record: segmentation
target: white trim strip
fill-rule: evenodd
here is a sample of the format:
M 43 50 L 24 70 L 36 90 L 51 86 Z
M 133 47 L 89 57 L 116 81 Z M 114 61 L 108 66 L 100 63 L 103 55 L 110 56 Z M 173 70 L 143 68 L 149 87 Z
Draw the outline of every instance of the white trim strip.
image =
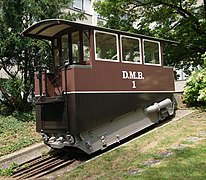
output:
M 93 94 L 104 93 L 106 94 L 111 93 L 173 93 L 176 91 L 73 91 L 71 92 L 64 92 L 64 94 L 76 94 L 74 93 L 78 94 L 82 94 L 80 93 L 85 94 L 90 94 L 95 93 Z
M 136 93 L 175 93 L 175 91 L 73 91 L 69 92 L 64 92 L 64 94 L 100 94 L 104 93 L 107 94 L 122 93 L 133 93 L 131 94 Z M 35 97 L 39 97 L 41 95 L 35 95 Z

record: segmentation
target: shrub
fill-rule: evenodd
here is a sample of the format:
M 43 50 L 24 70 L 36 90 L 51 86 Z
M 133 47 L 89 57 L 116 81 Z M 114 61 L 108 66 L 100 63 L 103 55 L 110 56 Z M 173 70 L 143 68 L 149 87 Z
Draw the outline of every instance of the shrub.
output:
M 2 107 L 1 106 L 1 111 L 6 111 L 6 113 L 11 113 L 15 111 L 22 112 L 26 112 L 31 111 L 33 107 L 33 103 L 28 101 L 29 91 L 26 89 L 31 89 L 31 91 L 33 90 L 32 86 L 30 86 L 26 87 L 23 82 L 23 80 L 17 77 L 12 77 L 14 78 L 10 78 L 5 81 L 0 81 L 0 95 L 1 93 L 0 103 L 2 103 L 6 109 Z
M 190 106 L 206 106 L 206 68 L 202 68 L 204 69 L 197 70 L 193 72 L 186 82 L 186 86 L 184 92 L 184 101 Z

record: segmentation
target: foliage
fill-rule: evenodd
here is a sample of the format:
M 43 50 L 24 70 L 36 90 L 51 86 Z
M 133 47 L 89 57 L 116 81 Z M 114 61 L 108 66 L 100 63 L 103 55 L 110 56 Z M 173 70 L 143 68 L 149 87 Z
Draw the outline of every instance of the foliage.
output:
M 0 167 L 0 176 L 11 176 L 16 168 L 18 167 L 18 164 L 16 163 L 12 163 L 8 168 L 2 169 Z
M 21 32 L 29 26 L 37 21 L 49 18 L 65 18 L 70 20 L 74 20 L 78 18 L 84 18 L 83 14 L 74 14 L 64 11 L 72 2 L 72 0 L 46 0 L 42 1 L 30 0 L 0 0 L 0 22 L 1 26 L 0 31 L 0 69 L 4 70 L 10 79 L 8 83 L 1 83 L 0 92 L 4 95 L 0 102 L 2 103 L 13 111 L 15 110 L 20 111 L 26 111 L 32 107 L 28 101 L 28 97 L 32 94 L 33 91 L 34 67 L 38 67 L 47 64 L 50 57 L 47 49 L 51 46 L 47 41 L 39 41 L 27 38 L 21 36 Z
M 150 35 L 163 38 L 168 39 L 174 40 L 180 42 L 179 46 L 166 45 L 165 50 L 165 56 L 166 64 L 173 65 L 177 68 L 183 68 L 187 69 L 192 66 L 195 67 L 198 65 L 202 66 L 203 62 L 201 56 L 206 50 L 206 10 L 205 1 L 197 5 L 197 0 L 188 0 L 184 1 L 178 0 L 139 0 L 135 1 L 131 0 L 119 0 L 115 1 L 111 0 L 106 0 L 102 1 L 97 1 L 94 6 L 96 11 L 103 17 L 107 19 L 106 27 L 138 33 L 142 33 L 146 35 Z M 133 23 L 135 23 L 137 27 L 133 28 Z
M 203 69 L 194 71 L 188 79 L 186 85 L 184 92 L 184 99 L 187 104 L 193 106 L 197 105 L 202 106 L 206 106 L 206 68 Z
M 23 93 L 25 89 L 23 84 L 22 79 L 21 79 L 17 77 L 13 77 L 15 78 L 10 78 L 6 81 L 1 81 L 0 84 L 1 85 L 0 89 L 3 96 L 3 99 L 0 99 L 0 102 L 2 102 L 7 106 L 6 110 L 7 112 L 11 112 L 14 110 L 20 111 L 31 110 L 32 108 L 32 101 L 27 101 L 27 103 L 25 107 L 24 105 L 24 101 L 22 101 L 22 94 L 18 92 L 22 92 Z M 32 84 L 28 84 L 29 88 L 27 88 L 32 90 L 33 85 Z M 29 93 L 32 94 L 32 92 Z
M 2 156 L 10 153 L 28 146 L 32 144 L 41 140 L 41 136 L 37 133 L 35 131 L 35 123 L 34 118 L 35 117 L 30 114 L 26 113 L 20 114 L 16 112 L 12 114 L 14 115 L 6 116 L 0 116 L 0 156 Z

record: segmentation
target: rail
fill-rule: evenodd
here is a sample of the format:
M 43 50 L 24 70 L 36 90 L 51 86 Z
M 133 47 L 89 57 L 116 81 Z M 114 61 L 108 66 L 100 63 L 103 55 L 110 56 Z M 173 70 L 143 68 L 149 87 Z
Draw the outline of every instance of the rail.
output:
M 42 177 L 58 170 L 66 166 L 70 165 L 76 161 L 70 154 L 60 152 L 53 155 L 49 155 L 44 157 L 38 157 L 36 158 L 21 164 L 18 167 L 14 172 L 12 177 L 16 179 L 36 179 Z

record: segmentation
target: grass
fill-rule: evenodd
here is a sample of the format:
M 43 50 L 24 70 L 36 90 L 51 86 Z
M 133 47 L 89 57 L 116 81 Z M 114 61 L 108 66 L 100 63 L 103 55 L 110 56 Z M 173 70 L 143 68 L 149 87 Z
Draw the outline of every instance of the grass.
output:
M 42 139 L 41 138 L 39 134 L 35 132 L 35 122 L 33 116 L 24 114 L 18 115 L 17 114 L 13 116 L 4 116 L 0 115 L 0 156 L 2 156 L 23 148 L 40 141 Z
M 14 170 L 18 167 L 18 164 L 17 163 L 13 163 L 10 165 L 11 166 L 5 169 L 1 169 L 0 167 L 0 176 L 4 176 L 5 178 L 5 176 L 9 176 L 13 175 Z
M 60 179 L 97 179 L 101 180 L 118 179 L 130 179 L 128 180 L 138 179 L 206 179 L 205 169 L 206 163 L 206 112 L 195 111 L 195 112 L 188 116 L 149 133 L 121 147 L 107 153 L 85 164 L 78 167 L 59 178 Z M 197 139 L 197 141 L 192 141 L 192 139 Z M 153 161 L 153 165 L 149 163 Z M 191 138 L 191 141 L 187 140 Z M 181 148 L 174 148 L 179 147 Z

